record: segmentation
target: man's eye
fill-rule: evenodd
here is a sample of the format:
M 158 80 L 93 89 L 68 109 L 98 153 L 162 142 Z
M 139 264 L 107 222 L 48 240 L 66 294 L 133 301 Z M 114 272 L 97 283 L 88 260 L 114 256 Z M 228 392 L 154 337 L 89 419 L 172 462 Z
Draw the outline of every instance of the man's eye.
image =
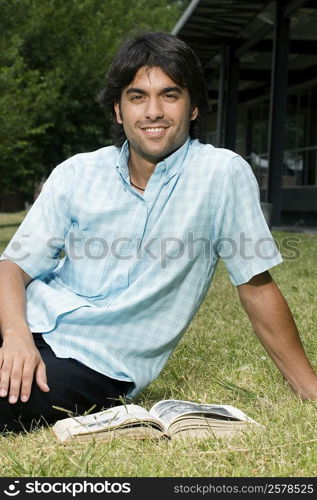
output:
M 145 96 L 139 95 L 132 95 L 131 98 L 132 101 L 141 101 L 144 97 Z
M 165 96 L 165 100 L 166 99 L 170 101 L 176 100 L 178 96 L 175 94 L 165 94 L 164 98 Z

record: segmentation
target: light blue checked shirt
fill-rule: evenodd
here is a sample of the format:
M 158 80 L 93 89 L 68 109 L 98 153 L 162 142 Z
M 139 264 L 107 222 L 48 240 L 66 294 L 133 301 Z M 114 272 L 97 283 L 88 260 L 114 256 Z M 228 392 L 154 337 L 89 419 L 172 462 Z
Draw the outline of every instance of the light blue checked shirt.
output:
M 232 282 L 237 285 L 247 282 L 254 276 L 281 262 L 281 257 L 274 243 L 260 208 L 257 183 L 249 165 L 236 153 L 188 139 L 182 147 L 157 165 L 147 185 L 143 196 L 130 186 L 127 163 L 129 150 L 127 142 L 120 150 L 112 145 L 91 153 L 79 154 L 67 160 L 54 169 L 40 194 L 2 256 L 17 263 L 33 280 L 27 287 L 27 318 L 31 331 L 45 333 L 44 337 L 58 357 L 72 357 L 95 370 L 115 379 L 135 382 L 129 397 L 134 397 L 158 375 L 197 311 L 210 285 L 219 257 L 224 259 Z

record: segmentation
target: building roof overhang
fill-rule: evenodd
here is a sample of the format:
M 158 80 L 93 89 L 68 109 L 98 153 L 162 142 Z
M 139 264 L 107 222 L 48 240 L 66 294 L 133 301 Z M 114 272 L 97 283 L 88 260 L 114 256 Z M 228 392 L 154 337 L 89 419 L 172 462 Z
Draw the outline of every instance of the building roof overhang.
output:
M 175 26 L 172 32 L 190 45 L 200 58 L 206 74 L 211 98 L 217 90 L 218 69 L 220 64 L 220 54 L 224 44 L 233 47 L 235 57 L 239 59 L 240 67 L 239 90 L 249 95 L 246 91 L 258 89 L 261 93 L 265 85 L 269 84 L 271 72 L 275 17 L 274 19 L 275 0 L 192 0 L 188 7 Z M 309 74 L 311 78 L 317 77 L 317 0 L 278 0 L 284 3 L 284 17 L 290 17 L 291 23 L 289 59 L 289 77 L 290 83 L 298 83 Z

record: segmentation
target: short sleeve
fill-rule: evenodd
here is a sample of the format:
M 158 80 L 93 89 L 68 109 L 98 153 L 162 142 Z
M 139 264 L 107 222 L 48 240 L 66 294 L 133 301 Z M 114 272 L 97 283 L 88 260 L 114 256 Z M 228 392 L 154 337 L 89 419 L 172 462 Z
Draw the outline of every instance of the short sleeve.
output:
M 238 285 L 248 282 L 252 277 L 282 262 L 282 258 L 264 217 L 260 203 L 258 185 L 250 165 L 238 155 L 233 157 L 225 167 L 221 177 L 221 181 L 216 208 L 214 235 L 214 246 L 216 255 L 224 261 L 233 284 Z
M 40 194 L 34 203 L 16 232 L 1 256 L 1 260 L 9 260 L 14 262 L 29 275 L 33 279 L 46 274 L 52 270 L 59 264 L 61 251 L 64 247 L 65 235 L 71 224 L 69 204 L 70 205 L 71 190 L 70 185 L 64 173 L 63 164 L 55 168 L 45 183 Z

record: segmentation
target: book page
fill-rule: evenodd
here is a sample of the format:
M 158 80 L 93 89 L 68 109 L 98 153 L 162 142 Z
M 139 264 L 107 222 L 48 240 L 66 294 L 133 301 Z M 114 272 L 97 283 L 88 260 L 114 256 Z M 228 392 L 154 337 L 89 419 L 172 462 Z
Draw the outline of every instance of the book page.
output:
M 145 409 L 140 406 L 132 404 L 127 405 L 121 405 L 100 412 L 89 414 L 84 416 L 72 417 L 60 420 L 54 424 L 53 429 L 57 434 L 63 434 L 66 432 L 71 435 L 97 432 L 111 430 L 129 423 L 148 422 L 154 420 L 152 415 Z
M 220 417 L 236 420 L 240 420 L 257 423 L 240 410 L 230 405 L 214 405 L 178 400 L 164 400 L 154 404 L 150 411 L 155 417 L 163 421 L 166 426 L 170 425 L 174 421 L 181 416 L 192 414 L 204 414 L 208 417 L 208 413 L 215 418 Z

